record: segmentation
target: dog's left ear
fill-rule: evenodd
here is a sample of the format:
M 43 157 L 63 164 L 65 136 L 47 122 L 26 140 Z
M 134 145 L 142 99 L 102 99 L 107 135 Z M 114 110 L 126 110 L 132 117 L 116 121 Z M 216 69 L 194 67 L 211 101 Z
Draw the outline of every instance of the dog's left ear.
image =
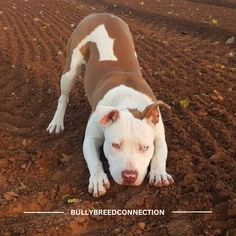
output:
M 114 123 L 119 117 L 119 109 L 118 111 L 115 107 L 109 106 L 98 105 L 95 112 L 98 123 L 103 126 L 106 127 Z
M 169 110 L 171 107 L 169 105 L 160 100 L 158 100 L 158 101 L 152 104 L 151 104 L 144 109 L 143 114 L 144 119 L 148 120 L 150 122 L 155 125 L 159 122 L 159 111 L 158 107 L 161 106 L 167 107 Z

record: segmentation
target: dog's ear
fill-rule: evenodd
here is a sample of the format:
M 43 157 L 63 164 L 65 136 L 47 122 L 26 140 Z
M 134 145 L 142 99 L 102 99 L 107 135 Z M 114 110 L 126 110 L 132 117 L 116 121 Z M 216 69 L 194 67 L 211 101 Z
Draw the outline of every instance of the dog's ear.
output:
M 167 104 L 161 100 L 159 100 L 156 102 L 154 103 L 158 105 L 156 106 L 161 106 L 165 107 L 169 109 L 171 109 L 171 107 Z
M 107 127 L 115 122 L 119 117 L 119 112 L 115 107 L 109 106 L 98 105 L 95 112 L 97 120 L 99 124 L 105 127 Z
M 158 101 L 152 104 L 151 104 L 145 108 L 143 112 L 142 111 L 143 115 L 144 119 L 145 119 L 150 122 L 154 125 L 156 125 L 159 121 L 159 116 L 160 116 L 158 107 L 161 106 L 167 107 L 169 110 L 171 107 L 162 101 L 160 100 L 158 100 Z

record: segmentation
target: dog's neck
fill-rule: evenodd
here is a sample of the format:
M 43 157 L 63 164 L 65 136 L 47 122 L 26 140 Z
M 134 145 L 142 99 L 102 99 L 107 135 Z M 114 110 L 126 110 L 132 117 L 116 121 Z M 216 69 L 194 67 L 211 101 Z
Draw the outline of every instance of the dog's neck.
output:
M 99 105 L 113 106 L 121 110 L 125 110 L 129 108 L 133 108 L 142 111 L 146 108 L 145 107 L 153 103 L 154 101 L 149 97 L 145 94 L 138 91 L 130 87 L 124 85 L 120 85 L 116 87 L 115 87 L 106 93 L 102 100 L 99 103 Z

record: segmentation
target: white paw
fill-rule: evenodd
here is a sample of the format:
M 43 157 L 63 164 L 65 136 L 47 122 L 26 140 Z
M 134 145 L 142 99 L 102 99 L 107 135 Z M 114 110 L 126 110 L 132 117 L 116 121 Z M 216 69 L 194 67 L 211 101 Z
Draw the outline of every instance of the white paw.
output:
M 64 130 L 64 126 L 63 121 L 64 120 L 60 119 L 53 118 L 53 119 L 49 125 L 47 129 L 47 131 L 51 134 L 54 132 L 57 134 L 63 131 Z
M 160 172 L 162 171 L 156 170 L 151 170 L 149 176 L 149 183 L 150 185 L 154 185 L 156 187 L 161 187 L 168 186 L 174 183 L 174 181 L 171 175 L 164 171 Z
M 93 175 L 90 176 L 89 183 L 88 192 L 92 194 L 93 194 L 94 197 L 99 197 L 105 194 L 108 189 L 109 189 L 110 185 L 107 175 L 103 172 L 101 172 L 101 173 Z

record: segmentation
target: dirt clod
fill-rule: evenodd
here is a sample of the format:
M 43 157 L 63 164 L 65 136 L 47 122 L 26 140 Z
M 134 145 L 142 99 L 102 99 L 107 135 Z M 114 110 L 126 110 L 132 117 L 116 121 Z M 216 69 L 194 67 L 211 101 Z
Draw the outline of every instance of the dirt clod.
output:
M 18 197 L 18 194 L 14 192 L 10 191 L 11 192 L 5 192 L 3 195 L 4 197 L 7 201 L 14 200 Z
M 171 236 L 176 236 L 189 235 L 193 235 L 192 228 L 191 224 L 188 221 L 184 220 L 171 220 L 167 225 L 168 234 Z
M 141 230 L 144 230 L 145 229 L 145 225 L 147 225 L 143 222 L 139 222 L 138 224 L 138 228 Z

